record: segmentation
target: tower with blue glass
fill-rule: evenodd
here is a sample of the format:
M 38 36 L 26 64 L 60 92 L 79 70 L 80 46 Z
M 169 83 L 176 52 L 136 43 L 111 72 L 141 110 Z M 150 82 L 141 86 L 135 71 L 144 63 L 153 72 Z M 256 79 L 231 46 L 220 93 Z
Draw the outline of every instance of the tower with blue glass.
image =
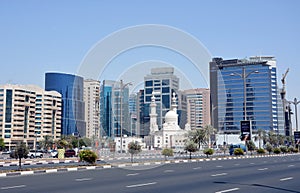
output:
M 267 131 L 279 132 L 280 128 L 279 128 L 278 97 L 276 71 L 276 61 L 274 57 L 251 57 L 248 59 L 238 59 L 224 60 L 221 58 L 214 58 L 210 63 L 210 78 L 211 100 L 211 116 L 212 124 L 220 133 L 235 134 L 239 134 L 240 130 L 240 120 L 251 120 L 253 133 L 254 132 L 260 129 Z
M 79 76 L 70 74 L 60 73 L 45 73 L 45 91 L 49 91 L 53 90 L 59 92 L 62 96 L 62 130 L 61 135 L 76 135 L 85 136 L 86 127 L 85 118 L 85 112 L 83 94 L 83 78 Z

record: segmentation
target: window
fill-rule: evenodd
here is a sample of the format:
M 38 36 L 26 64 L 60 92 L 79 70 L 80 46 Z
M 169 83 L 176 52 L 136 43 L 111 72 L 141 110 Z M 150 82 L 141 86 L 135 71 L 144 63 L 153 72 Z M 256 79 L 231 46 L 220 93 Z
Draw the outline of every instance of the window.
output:
M 146 87 L 153 86 L 153 81 L 146 81 L 145 84 Z

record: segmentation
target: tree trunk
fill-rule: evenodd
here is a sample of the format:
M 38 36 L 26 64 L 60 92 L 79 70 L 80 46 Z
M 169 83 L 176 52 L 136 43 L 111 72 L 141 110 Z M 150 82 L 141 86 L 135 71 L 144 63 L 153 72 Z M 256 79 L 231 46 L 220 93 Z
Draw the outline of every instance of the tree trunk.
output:
M 190 160 L 192 158 L 191 155 L 191 151 L 190 154 Z
M 131 154 L 131 163 L 133 163 L 133 154 Z
M 21 170 L 22 169 L 21 164 L 21 157 L 19 157 L 19 170 Z

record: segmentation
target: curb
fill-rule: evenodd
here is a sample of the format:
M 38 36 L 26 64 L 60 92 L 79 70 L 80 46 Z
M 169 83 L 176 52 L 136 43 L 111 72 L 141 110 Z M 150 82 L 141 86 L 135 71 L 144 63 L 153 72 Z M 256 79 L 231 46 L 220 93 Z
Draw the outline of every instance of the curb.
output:
M 283 157 L 295 155 L 300 155 L 298 154 L 282 154 L 278 155 L 248 155 L 236 157 L 231 156 L 215 158 L 203 158 L 187 160 L 186 159 L 180 160 L 175 160 L 157 161 L 153 162 L 135 163 L 127 163 L 115 165 L 115 166 L 110 164 L 106 165 L 98 166 L 74 167 L 66 168 L 51 169 L 43 170 L 25 171 L 15 172 L 0 173 L 0 178 L 3 177 L 18 176 L 25 175 L 44 174 L 48 173 L 67 172 L 75 171 L 90 170 L 104 169 L 115 168 L 122 168 L 131 167 L 144 166 L 157 165 L 168 164 L 187 163 L 191 163 L 209 161 L 218 161 L 225 160 L 244 159 L 259 158 L 274 157 Z M 67 162 L 68 163 L 74 163 L 79 161 L 74 161 L 72 162 Z M 65 160 L 67 161 L 71 161 L 73 160 Z M 50 163 L 52 162 L 48 162 L 48 164 Z M 66 163 L 66 162 L 62 162 L 62 163 Z M 14 166 L 16 165 L 15 163 Z

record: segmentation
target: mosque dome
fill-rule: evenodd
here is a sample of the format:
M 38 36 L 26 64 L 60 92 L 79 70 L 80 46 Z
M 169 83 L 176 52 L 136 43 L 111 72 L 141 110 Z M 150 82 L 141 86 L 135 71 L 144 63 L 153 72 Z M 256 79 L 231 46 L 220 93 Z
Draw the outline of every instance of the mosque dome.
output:
M 171 110 L 167 112 L 165 116 L 165 122 L 168 123 L 173 123 L 173 122 L 177 123 L 177 114 L 172 110 Z

